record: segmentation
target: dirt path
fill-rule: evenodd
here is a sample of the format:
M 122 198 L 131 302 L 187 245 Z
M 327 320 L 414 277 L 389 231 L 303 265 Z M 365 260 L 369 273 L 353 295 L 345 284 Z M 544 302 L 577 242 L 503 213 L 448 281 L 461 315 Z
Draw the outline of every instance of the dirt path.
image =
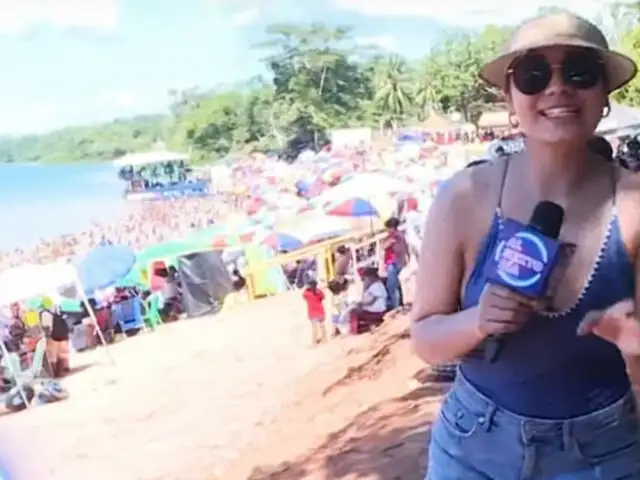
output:
M 342 365 L 348 352 L 371 339 L 354 337 L 315 348 L 309 347 L 309 330 L 299 293 L 293 292 L 253 303 L 215 317 L 179 322 L 115 345 L 111 350 L 118 367 L 109 366 L 102 351 L 79 355 L 75 361 L 92 366 L 64 380 L 72 398 L 67 401 L 0 418 L 0 432 L 17 451 L 12 454 L 38 460 L 22 462 L 22 466 L 29 469 L 26 479 L 104 480 L 205 480 L 242 478 L 226 475 L 225 469 L 253 444 L 262 441 L 280 413 L 297 399 L 298 386 Z
M 398 319 L 393 323 L 387 324 L 368 345 L 361 345 L 343 361 L 353 366 L 346 376 L 337 376 L 329 387 L 319 388 L 321 382 L 299 386 L 297 403 L 287 408 L 267 433 L 268 439 L 260 445 L 255 445 L 230 472 L 229 478 L 255 480 L 361 480 L 419 480 L 424 478 L 426 454 L 429 430 L 448 385 L 427 383 L 424 367 L 412 354 L 402 319 Z

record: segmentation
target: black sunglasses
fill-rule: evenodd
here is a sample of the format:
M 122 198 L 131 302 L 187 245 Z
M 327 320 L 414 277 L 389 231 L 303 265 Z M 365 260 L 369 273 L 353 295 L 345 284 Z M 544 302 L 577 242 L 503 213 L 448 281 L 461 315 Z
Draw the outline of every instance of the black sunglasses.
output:
M 554 70 L 558 69 L 563 83 L 567 86 L 580 90 L 587 90 L 596 86 L 605 76 L 604 62 L 596 52 L 586 49 L 575 49 L 569 51 L 559 65 L 552 65 L 544 55 L 537 53 L 527 53 L 513 62 L 507 72 L 511 77 L 516 89 L 525 95 L 536 95 L 543 92 L 551 82 Z

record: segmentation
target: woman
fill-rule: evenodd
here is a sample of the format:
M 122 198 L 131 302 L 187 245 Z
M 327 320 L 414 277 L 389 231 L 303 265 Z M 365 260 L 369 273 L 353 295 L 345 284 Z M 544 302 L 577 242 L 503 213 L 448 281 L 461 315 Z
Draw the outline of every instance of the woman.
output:
M 588 150 L 589 141 L 603 115 L 609 110 L 609 94 L 632 79 L 638 70 L 632 60 L 610 51 L 602 33 L 592 24 L 567 12 L 538 17 L 517 28 L 505 54 L 488 63 L 479 74 L 485 81 L 504 91 L 511 115 L 526 137 L 526 150 L 459 173 L 434 201 L 426 223 L 412 323 L 413 346 L 421 358 L 432 365 L 460 359 L 459 372 L 432 431 L 427 478 L 433 480 L 460 479 L 640 479 L 640 432 L 631 384 L 639 383 L 640 326 L 632 314 L 640 261 L 640 179 Z M 545 199 L 563 206 L 565 214 L 559 240 L 578 245 L 547 305 L 487 282 L 483 267 L 494 252 L 497 234 L 504 219 L 510 217 L 526 224 L 536 204 Z M 482 353 L 489 337 L 499 338 L 497 357 L 488 362 Z
M 355 320 L 356 328 L 354 333 L 362 333 L 371 330 L 372 327 L 376 327 L 382 324 L 387 309 L 388 299 L 388 291 L 378 274 L 378 269 L 374 267 L 365 267 L 362 272 L 363 287 L 362 300 L 356 304 L 354 310 L 350 313 Z
M 15 302 L 10 305 L 10 316 L 8 330 L 8 336 L 5 341 L 5 346 L 8 352 L 19 353 L 24 356 L 23 345 L 27 332 L 27 328 L 24 319 L 24 314 L 19 303 Z

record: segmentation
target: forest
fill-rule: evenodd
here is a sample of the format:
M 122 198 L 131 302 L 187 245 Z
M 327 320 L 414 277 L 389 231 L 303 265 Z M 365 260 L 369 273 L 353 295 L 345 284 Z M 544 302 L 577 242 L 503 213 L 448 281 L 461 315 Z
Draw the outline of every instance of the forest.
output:
M 478 31 L 457 31 L 449 33 L 417 60 L 410 60 L 400 55 L 356 43 L 352 28 L 318 25 L 277 24 L 267 27 L 264 42 L 254 47 L 262 51 L 269 74 L 265 77 L 252 78 L 231 87 L 211 89 L 196 87 L 168 92 L 169 114 L 119 119 L 104 124 L 70 127 L 44 134 L 18 137 L 0 137 L 0 163 L 15 162 L 63 163 L 111 160 L 126 153 L 147 150 L 160 138 L 171 149 L 190 152 L 196 162 L 211 162 L 239 152 L 281 150 L 294 141 L 319 145 L 329 129 L 368 126 L 382 132 L 421 122 L 429 112 L 458 112 L 469 122 L 475 123 L 482 112 L 492 108 L 500 99 L 498 93 L 487 88 L 477 77 L 479 67 L 502 48 L 510 33 L 510 28 L 490 25 Z M 606 12 L 614 29 L 601 25 L 614 47 L 640 61 L 640 2 L 613 5 Z M 615 101 L 640 107 L 640 78 L 636 78 L 630 85 L 615 94 Z

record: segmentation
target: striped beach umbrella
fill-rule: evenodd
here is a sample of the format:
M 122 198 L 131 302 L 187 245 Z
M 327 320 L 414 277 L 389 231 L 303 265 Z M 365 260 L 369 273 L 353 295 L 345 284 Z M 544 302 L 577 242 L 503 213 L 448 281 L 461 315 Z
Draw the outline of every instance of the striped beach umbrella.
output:
M 380 213 L 374 204 L 368 200 L 358 197 L 355 197 L 329 204 L 325 209 L 326 215 L 349 217 L 379 217 Z

